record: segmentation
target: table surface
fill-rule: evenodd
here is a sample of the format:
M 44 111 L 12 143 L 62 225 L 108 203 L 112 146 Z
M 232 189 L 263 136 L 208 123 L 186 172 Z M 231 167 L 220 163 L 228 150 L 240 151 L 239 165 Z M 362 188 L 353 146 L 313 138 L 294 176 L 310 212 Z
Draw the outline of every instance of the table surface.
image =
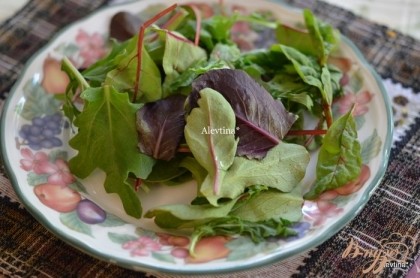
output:
M 310 8 L 321 18 L 329 21 L 355 42 L 380 75 L 393 103 L 395 125 L 394 144 L 387 172 L 382 183 L 367 206 L 354 221 L 324 244 L 288 260 L 261 268 L 231 275 L 212 275 L 215 277 L 360 277 L 361 263 L 353 259 L 350 263 L 341 259 L 343 245 L 347 244 L 349 238 L 356 238 L 362 241 L 379 240 L 395 231 L 406 232 L 408 228 L 415 239 L 411 256 L 407 262 L 411 268 L 399 268 L 385 269 L 381 274 L 366 277 L 420 277 L 420 259 L 416 260 L 420 252 L 420 119 L 420 42 L 414 38 L 420 38 L 420 0 L 351 0 L 343 1 L 325 0 L 330 4 L 308 0 L 284 0 L 289 3 L 301 8 Z M 2 174 L 0 162 L 0 213 L 6 211 L 9 222 L 0 223 L 0 276 L 13 277 L 60 277 L 64 273 L 70 277 L 87 277 L 85 273 L 94 273 L 98 277 L 147 277 L 142 273 L 137 273 L 97 260 L 70 247 L 43 228 L 25 211 L 15 195 L 9 182 Z M 5 20 L 26 4 L 29 0 L 0 1 L 0 22 Z M 0 82 L 13 77 L 9 72 L 23 64 L 16 65 L 4 64 L 10 60 L 3 59 L 8 50 L 1 50 L 2 42 L 0 37 Z M 102 5 L 107 0 L 80 0 L 80 6 L 87 5 L 88 1 L 96 2 L 89 7 Z M 160 273 L 146 276 L 160 278 L 181 276 Z M 52 0 L 31 0 L 35 3 L 44 3 L 49 2 L 60 5 Z M 373 223 L 379 226 L 378 231 L 372 231 L 367 228 Z M 0 89 L 0 111 L 5 92 Z M 341 6 L 353 12 L 341 9 L 336 6 Z M 362 16 L 356 18 L 353 13 Z M 6 226 L 14 222 L 13 227 Z M 402 202 L 406 205 L 397 204 Z

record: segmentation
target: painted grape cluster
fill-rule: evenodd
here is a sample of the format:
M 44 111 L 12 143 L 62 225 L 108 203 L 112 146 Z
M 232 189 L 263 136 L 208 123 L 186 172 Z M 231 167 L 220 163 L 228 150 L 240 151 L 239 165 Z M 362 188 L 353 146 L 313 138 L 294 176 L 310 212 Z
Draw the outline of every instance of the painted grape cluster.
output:
M 58 137 L 61 133 L 64 122 L 62 114 L 57 112 L 56 114 L 34 117 L 29 124 L 24 124 L 19 131 L 19 136 L 23 138 L 25 143 L 33 150 L 47 149 L 51 149 L 55 147 L 59 147 L 63 145 L 63 143 L 59 137 Z

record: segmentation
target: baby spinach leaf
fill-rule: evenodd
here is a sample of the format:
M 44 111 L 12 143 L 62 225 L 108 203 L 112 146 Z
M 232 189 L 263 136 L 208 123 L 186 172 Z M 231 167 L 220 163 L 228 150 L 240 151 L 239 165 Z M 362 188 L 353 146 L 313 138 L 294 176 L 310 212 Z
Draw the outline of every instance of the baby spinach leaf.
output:
M 169 32 L 165 32 L 165 50 L 162 63 L 163 68 L 167 76 L 176 76 L 180 73 L 188 69 L 192 65 L 196 63 L 207 59 L 207 54 L 205 50 L 200 47 L 196 46 L 191 42 L 184 40 Z
M 299 145 L 286 143 L 282 142 L 268 152 L 266 157 L 261 160 L 252 160 L 242 157 L 236 157 L 233 163 L 223 180 L 222 186 L 220 188 L 219 194 L 214 194 L 211 190 L 211 179 L 206 178 L 203 183 L 200 189 L 202 194 L 206 197 L 211 204 L 218 205 L 219 198 L 229 198 L 233 199 L 243 193 L 245 188 L 255 185 L 262 185 L 279 190 L 283 192 L 290 192 L 296 186 L 297 186 L 305 174 L 310 157 L 308 153 L 304 147 Z
M 168 161 L 161 160 L 157 160 L 155 164 L 151 173 L 150 173 L 145 181 L 147 184 L 154 183 L 163 183 L 167 185 L 167 182 L 172 180 L 178 178 L 188 171 L 180 165 L 183 160 L 186 156 L 181 154 L 176 156 L 172 159 Z
M 311 56 L 307 56 L 299 51 L 293 48 L 283 45 L 276 45 L 271 48 L 274 50 L 278 50 L 284 53 L 288 59 L 292 62 L 294 68 L 303 81 L 308 84 L 314 86 L 318 88 L 322 96 L 322 98 L 327 104 L 331 105 L 333 96 L 332 91 L 331 76 L 328 67 L 326 66 L 321 67 Z
M 313 43 L 312 44 L 322 66 L 326 64 L 328 57 L 331 52 L 337 45 L 339 40 L 339 36 L 332 26 L 328 24 L 323 23 L 318 20 L 309 9 L 305 9 L 303 13 L 305 21 L 306 26 L 309 32 L 311 39 Z
M 244 202 L 238 201 L 237 204 L 238 208 L 233 210 L 231 214 L 244 220 L 253 222 L 264 221 L 274 218 L 280 217 L 289 221 L 295 222 L 301 219 L 302 215 L 301 208 L 303 204 L 303 198 L 299 194 L 293 193 L 286 193 L 276 190 L 271 189 L 271 190 L 261 192 L 255 196 Z
M 273 77 L 270 81 L 262 83 L 267 90 L 274 98 L 279 99 L 285 100 L 303 105 L 308 111 L 312 111 L 313 105 L 314 107 L 314 102 L 311 96 L 311 91 L 313 91 L 313 87 L 301 81 L 299 77 L 295 75 L 284 73 L 279 73 Z
M 241 55 L 240 49 L 235 45 L 230 45 L 218 43 L 214 48 L 210 55 L 210 61 L 219 62 L 225 62 L 228 67 L 233 68 L 233 66 L 230 66 L 231 64 L 239 59 Z
M 254 222 L 249 221 L 233 216 L 228 216 L 226 217 L 214 219 L 202 225 L 195 228 L 191 236 L 191 243 L 189 248 L 190 254 L 194 254 L 194 250 L 197 243 L 200 239 L 204 237 L 218 235 L 230 236 L 241 235 L 248 236 L 256 243 L 264 241 L 267 237 L 279 237 L 277 236 L 285 237 L 297 234 L 293 229 L 289 228 L 292 222 L 279 218 L 281 217 L 264 221 Z
M 149 210 L 145 215 L 146 218 L 154 218 L 155 223 L 161 228 L 172 229 L 179 229 L 195 227 L 210 221 L 216 218 L 226 217 L 229 213 L 237 200 L 231 200 L 218 207 L 215 207 L 207 204 L 203 205 L 187 205 L 183 204 L 167 205 Z
M 180 142 L 183 137 L 183 132 L 185 124 L 184 109 L 184 104 L 186 97 L 178 95 L 146 104 L 137 112 L 137 119 L 136 124 L 139 137 L 139 144 L 140 151 L 156 159 L 170 161 L 175 155 Z
M 185 139 L 192 153 L 199 163 L 208 173 L 208 178 L 211 188 L 207 188 L 211 193 L 218 196 L 223 178 L 228 169 L 232 164 L 235 156 L 237 145 L 237 141 L 234 136 L 235 126 L 235 115 L 229 103 L 224 99 L 222 95 L 211 89 L 207 88 L 200 91 L 201 98 L 198 101 L 198 107 L 193 109 L 187 119 L 187 123 L 185 127 Z
M 194 179 L 197 183 L 200 186 L 208 174 L 206 170 L 199 164 L 195 158 L 188 156 L 181 161 L 181 162 L 179 166 L 188 170 L 192 175 Z
M 95 82 L 99 87 L 103 83 L 105 79 L 108 72 L 112 70 L 116 67 L 119 60 L 130 51 L 135 48 L 134 39 L 122 43 L 120 42 L 112 41 L 112 49 L 110 53 L 105 57 L 99 60 L 90 66 L 86 69 L 82 71 L 82 75 L 91 82 Z
M 282 24 L 278 24 L 276 31 L 276 38 L 279 43 L 296 49 L 303 53 L 315 56 L 318 56 L 317 49 L 313 46 L 313 42 L 308 32 L 303 30 L 297 29 L 293 27 Z
M 75 97 L 79 91 L 83 91 L 90 86 L 84 78 L 67 57 L 64 57 L 62 61 L 61 68 L 67 75 L 70 81 L 66 89 L 65 96 L 62 108 L 65 115 L 69 120 L 72 125 L 74 120 L 80 113 L 79 109 L 74 102 Z M 36 103 L 42 103 L 38 97 Z M 44 114 L 46 111 L 46 109 L 42 109 Z M 54 103 L 52 101 L 51 105 L 52 107 Z
M 262 159 L 272 147 L 278 144 L 288 131 L 297 118 L 296 116 L 286 110 L 281 102 L 276 100 L 260 85 L 242 70 L 221 69 L 210 71 L 202 75 L 192 83 L 193 91 L 189 99 L 189 103 L 190 107 L 195 107 L 199 96 L 198 92 L 205 88 L 211 88 L 221 93 L 231 105 L 235 113 L 237 128 L 236 135 L 239 139 L 238 150 L 237 154 L 241 156 L 246 156 L 252 158 Z
M 220 43 L 226 43 L 230 41 L 231 28 L 232 28 L 234 24 L 237 20 L 239 15 L 235 14 L 229 17 L 221 15 L 216 15 L 206 19 L 202 21 L 202 26 L 203 30 L 207 30 L 210 34 L 215 44 Z
M 69 161 L 69 166 L 73 174 L 82 179 L 88 177 L 96 168 L 106 172 L 105 188 L 108 193 L 118 193 L 127 214 L 140 219 L 142 212 L 140 201 L 132 185 L 127 180 L 130 173 L 140 178 L 147 178 L 155 161 L 137 150 L 137 133 L 135 123 L 135 114 L 140 105 L 130 103 L 127 94 L 121 94 L 109 85 L 102 88 L 89 88 L 83 92 L 81 96 L 85 101 L 84 109 L 74 122 L 78 130 L 77 134 L 68 142 L 71 147 L 78 151 L 77 155 Z
M 106 74 L 105 84 L 114 86 L 119 92 L 128 92 L 134 95 L 134 89 L 137 77 L 137 43 L 138 38 L 137 36 L 130 40 L 124 52 L 116 56 L 116 66 Z M 141 72 L 136 102 L 140 101 L 143 102 L 152 102 L 162 98 L 161 75 L 160 70 L 150 56 L 146 48 L 142 48 L 142 53 Z
M 361 146 L 357 137 L 357 131 L 355 121 L 352 115 L 352 110 L 336 120 L 329 129 L 323 140 L 323 143 L 320 149 L 316 170 L 316 180 L 314 185 L 310 191 L 303 196 L 307 199 L 316 199 L 322 193 L 327 190 L 338 188 L 353 180 L 359 176 L 361 169 L 362 160 L 361 153 Z
M 165 47 L 162 64 L 164 72 L 166 76 L 164 85 L 173 83 L 177 78 L 191 66 L 196 64 L 201 61 L 207 61 L 207 54 L 205 50 L 198 46 L 196 46 L 191 42 L 171 33 L 162 31 L 157 32 L 165 32 Z
M 191 93 L 191 87 L 190 89 L 192 83 L 198 76 L 211 70 L 217 69 L 226 68 L 226 64 L 222 61 L 210 60 L 208 61 L 200 61 L 190 67 L 185 71 L 181 73 L 178 77 L 172 80 L 167 80 L 164 84 L 164 95 L 169 95 L 180 91 L 186 87 L 187 94 Z

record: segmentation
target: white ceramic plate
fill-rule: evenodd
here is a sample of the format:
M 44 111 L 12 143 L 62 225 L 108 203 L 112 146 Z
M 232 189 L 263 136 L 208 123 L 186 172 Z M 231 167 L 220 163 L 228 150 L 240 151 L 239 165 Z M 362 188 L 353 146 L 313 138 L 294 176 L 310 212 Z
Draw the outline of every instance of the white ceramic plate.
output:
M 344 38 L 339 54 L 353 61 L 348 75 L 350 82 L 346 87 L 347 95 L 334 104 L 335 111 L 345 110 L 354 102 L 358 102 L 357 117 L 359 137 L 362 143 L 364 167 L 360 179 L 341 190 L 330 191 L 315 202 L 305 202 L 303 209 L 304 218 L 294 227 L 299 236 L 287 239 L 272 239 L 256 245 L 247 238 L 210 237 L 199 243 L 202 255 L 195 259 L 188 256 L 186 249 L 189 243 L 189 237 L 174 236 L 158 230 L 151 221 L 139 221 L 126 216 L 117 197 L 104 193 L 102 186 L 103 174 L 96 173 L 86 180 L 77 183 L 68 171 L 66 159 L 75 153 L 67 144 L 70 134 L 70 129 L 55 112 L 59 111 L 59 104 L 49 92 L 66 81 L 58 70 L 59 59 L 66 55 L 78 66 L 86 66 L 103 54 L 110 18 L 118 11 L 140 12 L 152 4 L 162 3 L 166 6 L 176 1 L 146 0 L 102 9 L 85 19 L 70 25 L 31 59 L 12 91 L 4 108 L 1 124 L 1 146 L 6 166 L 16 192 L 34 217 L 61 239 L 93 256 L 136 270 L 157 271 L 198 274 L 241 270 L 279 261 L 318 245 L 332 236 L 357 215 L 381 180 L 386 168 L 392 137 L 392 124 L 390 103 L 380 81 L 353 44 Z M 260 9 L 270 11 L 285 23 L 296 24 L 302 21 L 300 12 L 288 9 L 278 3 L 261 1 L 239 1 L 226 1 L 227 7 L 235 2 L 249 11 Z M 183 202 L 190 200 L 185 194 L 193 184 L 188 184 L 178 187 L 159 187 L 146 197 L 142 196 L 144 209 L 170 201 Z M 52 125 L 56 138 L 44 146 L 28 145 L 24 134 L 26 129 L 35 128 L 31 132 L 37 132 L 35 125 Z M 76 206 L 82 206 L 94 224 L 88 224 L 78 216 Z M 313 161 L 305 179 L 309 181 L 314 178 Z M 80 189 L 84 187 L 88 192 L 74 191 L 70 188 Z M 96 202 L 87 201 L 86 197 Z

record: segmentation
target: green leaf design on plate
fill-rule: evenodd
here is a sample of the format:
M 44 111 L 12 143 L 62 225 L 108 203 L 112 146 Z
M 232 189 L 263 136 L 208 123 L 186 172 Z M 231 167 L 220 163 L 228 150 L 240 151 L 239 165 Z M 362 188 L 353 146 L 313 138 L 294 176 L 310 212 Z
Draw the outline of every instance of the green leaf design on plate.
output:
M 55 51 L 67 57 L 71 57 L 79 51 L 80 51 L 80 49 L 78 45 L 73 43 L 61 43 L 54 49 Z
M 168 254 L 155 252 L 151 252 L 152 257 L 160 261 L 171 263 L 175 263 L 174 257 L 172 255 Z
M 135 231 L 136 235 L 141 236 L 146 236 L 150 238 L 155 238 L 157 237 L 156 233 L 150 230 L 144 229 L 140 227 L 137 227 Z
M 72 212 L 65 213 L 61 213 L 59 218 L 60 218 L 61 223 L 70 229 L 75 231 L 81 233 L 91 236 L 92 236 L 91 226 L 81 221 L 78 216 L 76 211 L 72 211 Z
M 135 236 L 130 235 L 126 234 L 121 234 L 112 232 L 108 232 L 108 238 L 113 242 L 119 244 L 123 244 L 129 241 L 133 241 L 137 240 L 137 237 Z
M 374 129 L 373 133 L 365 140 L 362 143 L 362 152 L 361 152 L 363 164 L 368 164 L 371 160 L 372 159 L 377 156 L 380 152 L 382 144 L 382 141 L 378 134 L 376 129 Z
M 67 151 L 59 150 L 54 150 L 49 153 L 49 159 L 51 162 L 55 162 L 57 159 L 61 159 L 65 161 L 67 161 L 68 157 L 68 155 Z
M 28 185 L 33 186 L 39 185 L 40 184 L 47 183 L 49 174 L 45 174 L 39 175 L 34 173 L 30 173 L 27 175 L 27 179 Z
M 74 190 L 80 192 L 88 194 L 87 193 L 87 191 L 84 185 L 80 182 L 76 180 L 74 183 L 68 185 L 68 187 L 69 187 Z
M 23 94 L 25 98 L 25 102 L 16 108 L 20 116 L 27 120 L 30 120 L 38 116 L 54 114 L 55 112 L 59 111 L 60 107 L 60 102 L 55 99 L 53 95 L 50 95 L 45 92 L 40 83 L 32 79 L 33 80 L 28 80 L 23 89 Z
M 240 237 L 229 242 L 225 246 L 231 251 L 227 257 L 227 261 L 234 261 L 243 260 L 251 257 L 255 255 L 267 252 L 272 250 L 278 247 L 280 245 L 276 242 L 264 242 L 256 243 L 252 241 L 250 237 Z
M 97 225 L 104 227 L 115 227 L 122 226 L 128 223 L 125 222 L 125 221 L 118 217 L 112 214 L 107 213 L 105 221 Z
M 364 84 L 364 80 L 362 75 L 359 70 L 358 72 L 357 70 L 351 77 L 349 81 L 349 85 L 353 92 L 358 92 L 362 89 Z

